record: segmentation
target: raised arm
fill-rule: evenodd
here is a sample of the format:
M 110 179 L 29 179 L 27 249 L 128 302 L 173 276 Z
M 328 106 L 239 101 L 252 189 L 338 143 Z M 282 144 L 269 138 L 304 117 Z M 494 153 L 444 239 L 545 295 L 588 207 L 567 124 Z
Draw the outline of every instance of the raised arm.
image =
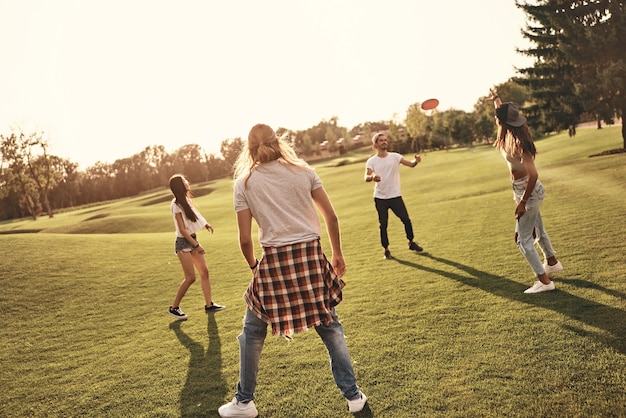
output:
M 495 89 L 490 89 L 489 91 L 490 93 L 488 97 L 487 98 L 488 100 L 492 100 L 496 109 L 502 104 L 502 102 Z
M 419 154 L 415 154 L 414 157 L 415 158 L 411 161 L 408 160 L 403 157 L 400 161 L 400 164 L 411 167 L 415 167 L 420 161 L 421 163 L 421 157 Z

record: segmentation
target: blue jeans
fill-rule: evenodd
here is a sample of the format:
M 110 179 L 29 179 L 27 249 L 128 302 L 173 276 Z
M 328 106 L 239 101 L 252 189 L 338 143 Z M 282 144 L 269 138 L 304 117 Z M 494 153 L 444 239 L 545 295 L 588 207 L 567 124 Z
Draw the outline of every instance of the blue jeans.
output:
M 260 358 L 267 332 L 267 324 L 253 314 L 250 309 L 246 309 L 242 333 L 238 337 L 240 348 L 240 376 L 236 395 L 237 401 L 246 402 L 254 399 L 254 394 L 256 386 Z M 315 328 L 325 345 L 329 354 L 332 373 L 335 381 L 343 396 L 351 401 L 359 396 L 359 392 L 341 324 L 333 308 L 333 316 L 335 320 L 327 326 L 321 325 Z
M 540 207 L 544 199 L 545 189 L 538 179 L 535 187 L 526 205 L 526 211 L 517 222 L 515 231 L 517 234 L 516 242 L 520 251 L 528 262 L 535 275 L 541 275 L 546 272 L 535 245 L 536 241 L 542 251 L 545 259 L 554 256 L 555 252 L 543 224 L 540 212 Z M 527 181 L 527 176 L 513 182 L 514 200 L 519 203 L 523 195 Z

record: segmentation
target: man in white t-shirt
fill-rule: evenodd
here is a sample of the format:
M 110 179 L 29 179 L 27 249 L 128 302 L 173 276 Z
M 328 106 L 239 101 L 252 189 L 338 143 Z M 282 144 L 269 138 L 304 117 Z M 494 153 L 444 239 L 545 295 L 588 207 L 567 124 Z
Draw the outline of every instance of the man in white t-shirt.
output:
M 388 222 L 388 214 L 389 208 L 401 220 L 404 226 L 409 249 L 419 252 L 423 250 L 414 240 L 413 227 L 401 194 L 399 166 L 403 165 L 414 168 L 421 160 L 420 154 L 415 154 L 412 161 L 405 159 L 401 154 L 388 151 L 388 139 L 385 133 L 379 132 L 372 137 L 372 148 L 378 153 L 367 160 L 365 178 L 366 182 L 375 182 L 374 193 L 375 206 L 378 213 L 381 245 L 384 249 L 384 256 L 387 260 L 392 258 L 389 248 L 389 241 L 387 232 Z

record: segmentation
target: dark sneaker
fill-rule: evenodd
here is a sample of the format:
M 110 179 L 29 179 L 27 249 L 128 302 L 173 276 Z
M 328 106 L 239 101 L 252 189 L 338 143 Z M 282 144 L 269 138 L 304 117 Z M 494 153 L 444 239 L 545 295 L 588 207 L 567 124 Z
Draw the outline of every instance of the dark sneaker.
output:
M 416 243 L 415 242 L 411 242 L 408 248 L 417 252 L 422 252 L 423 250 L 423 248 Z
M 390 252 L 389 250 L 385 250 L 384 254 L 384 258 L 388 260 L 392 260 L 393 258 L 393 257 Z
M 175 307 L 170 306 L 169 309 L 169 314 L 175 317 L 180 320 L 185 320 L 189 317 L 178 307 L 173 308 Z
M 206 313 L 219 311 L 224 309 L 227 307 L 220 305 L 216 304 L 212 302 L 213 303 L 209 306 L 205 305 L 205 311 Z

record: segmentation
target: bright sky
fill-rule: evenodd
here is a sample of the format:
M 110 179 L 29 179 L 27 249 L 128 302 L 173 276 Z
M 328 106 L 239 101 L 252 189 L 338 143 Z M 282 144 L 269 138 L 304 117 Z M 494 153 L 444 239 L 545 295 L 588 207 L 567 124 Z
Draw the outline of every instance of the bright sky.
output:
M 529 45 L 520 33 L 526 16 L 509 0 L 436 0 L 263 0 L 118 0 L 96 1 L 74 0 L 0 0 L 0 132 L 6 133 L 17 127 L 28 133 L 37 130 L 46 131 L 51 153 L 78 163 L 83 170 L 98 161 L 110 163 L 142 151 L 146 146 L 163 145 L 169 153 L 186 144 L 199 144 L 209 153 L 218 153 L 221 141 L 240 137 L 245 140 L 249 129 L 257 122 L 300 131 L 337 115 L 340 125 L 349 128 L 366 121 L 403 120 L 410 105 L 434 96 L 440 100 L 440 109 L 472 110 L 473 104 L 493 86 L 515 76 L 515 67 L 531 66 L 531 60 L 514 51 Z

